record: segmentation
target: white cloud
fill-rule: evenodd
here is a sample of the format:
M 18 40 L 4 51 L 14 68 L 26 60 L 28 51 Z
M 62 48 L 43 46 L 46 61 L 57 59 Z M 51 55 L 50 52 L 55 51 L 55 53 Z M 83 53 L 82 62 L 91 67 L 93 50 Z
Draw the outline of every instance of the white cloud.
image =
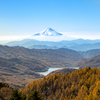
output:
M 100 39 L 100 33 L 96 32 L 60 32 L 70 37 L 77 38 L 89 39 L 93 40 L 96 39 Z
M 12 41 L 16 41 L 25 39 L 31 36 L 29 35 L 17 35 L 13 36 L 0 36 L 0 43 L 4 43 Z
M 12 41 L 19 41 L 25 39 L 30 39 L 28 38 L 33 39 L 34 39 L 42 41 L 55 41 L 68 40 L 79 39 L 77 38 L 89 39 L 93 40 L 94 39 L 100 39 L 100 33 L 90 32 L 59 32 L 65 35 L 61 36 L 39 36 L 25 35 L 20 35 L 6 36 L 0 36 L 0 43 L 3 44 L 1 43 L 6 43 Z
M 67 36 L 33 36 L 29 38 L 34 39 L 42 41 L 56 41 L 54 42 L 58 41 L 67 40 L 71 40 L 75 39 L 75 38 Z

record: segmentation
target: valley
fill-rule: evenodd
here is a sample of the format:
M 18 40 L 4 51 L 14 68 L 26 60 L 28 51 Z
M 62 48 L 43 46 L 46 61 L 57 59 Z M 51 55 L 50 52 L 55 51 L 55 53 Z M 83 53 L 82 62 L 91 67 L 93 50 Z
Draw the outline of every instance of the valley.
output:
M 62 73 L 71 72 L 75 70 L 74 68 L 77 67 L 77 68 L 90 67 L 96 67 L 100 68 L 99 58 L 100 50 L 98 49 L 91 50 L 87 51 L 77 51 L 65 48 L 53 49 L 31 49 L 23 47 L 17 46 L 19 47 L 12 47 L 0 45 L 0 81 L 3 82 L 8 83 L 15 88 L 23 87 L 26 85 L 34 79 L 39 79 L 44 77 L 44 75 L 49 75 L 56 73 Z M 62 68 L 73 68 L 71 69 L 64 69 Z M 50 67 L 53 70 L 49 71 Z M 57 70 L 58 69 L 60 70 Z M 54 72 L 51 72 L 52 71 Z
M 76 70 L 81 68 L 90 67 L 95 67 L 100 68 L 100 51 L 99 47 L 100 40 L 86 40 L 82 39 L 70 40 L 63 40 L 58 42 L 50 41 L 41 41 L 33 39 L 23 39 L 25 40 L 18 41 L 14 41 L 6 43 L 7 44 L 0 45 L 0 81 L 3 82 L 8 83 L 14 88 L 18 88 L 23 87 L 33 80 L 36 79 L 40 79 L 44 77 L 45 76 L 52 75 L 57 73 L 61 73 L 63 74 L 69 72 L 71 73 Z M 61 34 L 50 28 L 49 28 L 40 33 L 38 33 L 33 36 L 44 36 L 49 37 L 47 36 L 53 37 L 57 35 L 59 37 L 63 36 L 63 34 Z
M 43 78 L 43 77 L 42 73 L 41 75 L 37 72 L 43 72 L 47 71 L 50 67 L 58 68 L 59 67 L 71 67 L 74 63 L 83 59 L 84 57 L 78 52 L 73 50 L 61 48 L 62 49 L 54 49 L 56 50 L 48 49 L 30 49 L 22 47 L 15 48 L 15 47 L 4 46 L 0 45 L 0 77 L 0 81 L 8 83 L 11 85 L 16 85 L 20 87 L 22 86 L 22 87 L 24 86 L 33 79 Z

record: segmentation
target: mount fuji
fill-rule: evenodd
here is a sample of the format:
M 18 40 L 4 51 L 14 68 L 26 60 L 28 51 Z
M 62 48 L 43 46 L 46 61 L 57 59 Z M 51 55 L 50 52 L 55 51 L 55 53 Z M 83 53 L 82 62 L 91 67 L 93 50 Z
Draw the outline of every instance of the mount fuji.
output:
M 48 28 L 39 33 L 34 34 L 33 36 L 63 36 L 63 34 L 57 32 L 53 29 L 52 28 Z

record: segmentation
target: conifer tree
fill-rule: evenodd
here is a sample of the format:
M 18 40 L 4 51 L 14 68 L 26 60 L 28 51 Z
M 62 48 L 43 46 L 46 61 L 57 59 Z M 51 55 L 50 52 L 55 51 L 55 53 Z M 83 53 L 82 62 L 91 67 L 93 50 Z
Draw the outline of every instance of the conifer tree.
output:
M 22 95 L 22 94 L 17 91 L 19 90 L 14 90 L 11 95 L 11 96 L 10 100 L 26 100 L 26 95 Z
M 44 99 L 40 93 L 36 90 L 34 90 L 34 92 L 30 94 L 28 100 L 44 100 Z

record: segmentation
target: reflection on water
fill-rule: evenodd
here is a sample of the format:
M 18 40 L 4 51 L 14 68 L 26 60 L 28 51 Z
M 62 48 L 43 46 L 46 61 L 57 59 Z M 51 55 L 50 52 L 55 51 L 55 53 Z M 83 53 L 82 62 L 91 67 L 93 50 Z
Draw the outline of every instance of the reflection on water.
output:
M 39 72 L 39 74 L 42 74 L 46 76 L 48 74 L 53 71 L 65 68 L 68 68 L 79 69 L 79 67 L 62 67 L 64 68 L 60 67 L 58 68 L 49 68 L 48 71 L 43 72 Z

